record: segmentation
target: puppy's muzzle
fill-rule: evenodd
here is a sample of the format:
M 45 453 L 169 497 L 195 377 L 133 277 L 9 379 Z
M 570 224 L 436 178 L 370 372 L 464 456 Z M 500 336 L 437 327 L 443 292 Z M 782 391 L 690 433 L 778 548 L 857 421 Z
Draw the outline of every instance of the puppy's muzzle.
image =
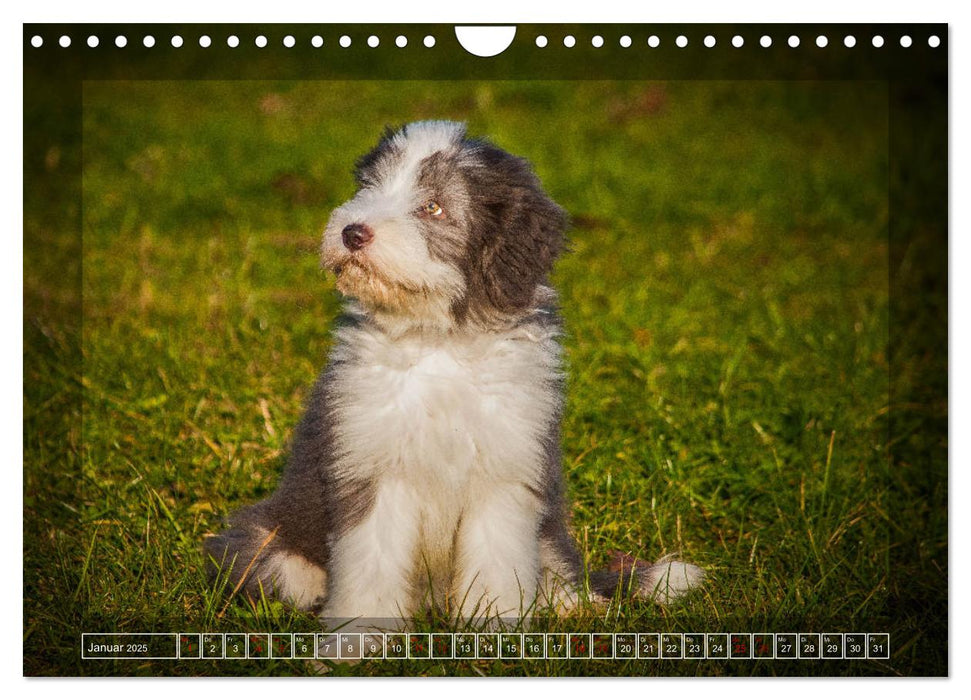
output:
M 360 250 L 370 243 L 374 236 L 373 230 L 365 224 L 354 223 L 346 226 L 342 231 L 342 238 L 344 246 L 351 251 L 356 251 Z

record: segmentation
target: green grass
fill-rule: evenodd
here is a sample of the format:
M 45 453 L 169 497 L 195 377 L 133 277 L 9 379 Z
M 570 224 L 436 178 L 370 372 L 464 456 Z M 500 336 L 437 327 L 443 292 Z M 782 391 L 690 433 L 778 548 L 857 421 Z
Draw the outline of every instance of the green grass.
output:
M 893 657 L 888 662 L 390 661 L 335 668 L 331 674 L 519 675 L 946 674 L 946 649 L 930 637 L 946 631 L 946 484 L 925 486 L 922 464 L 894 462 L 889 437 L 888 99 L 882 83 L 503 83 L 285 83 L 201 82 L 85 83 L 83 101 L 83 219 L 81 377 L 71 371 L 72 337 L 26 313 L 24 672 L 31 674 L 221 675 L 313 673 L 304 662 L 82 662 L 79 653 L 81 631 L 314 632 L 317 621 L 274 604 L 224 603 L 206 584 L 200 542 L 227 514 L 272 492 L 306 393 L 326 359 L 339 299 L 316 257 L 317 240 L 330 210 L 354 192 L 349 168 L 385 126 L 420 118 L 460 118 L 507 149 L 531 159 L 550 193 L 573 215 L 572 252 L 559 261 L 553 280 L 561 294 L 570 374 L 562 443 L 578 541 L 591 567 L 602 567 L 613 549 L 650 558 L 676 550 L 710 572 L 705 589 L 668 609 L 635 601 L 549 623 L 549 631 L 729 631 L 890 632 Z M 53 420 L 50 406 L 81 396 L 81 423 Z M 45 279 L 25 274 L 28 311 L 45 305 Z M 891 493 L 912 484 L 922 489 L 924 504 L 900 508 Z M 921 554 L 901 562 L 894 552 L 902 543 Z

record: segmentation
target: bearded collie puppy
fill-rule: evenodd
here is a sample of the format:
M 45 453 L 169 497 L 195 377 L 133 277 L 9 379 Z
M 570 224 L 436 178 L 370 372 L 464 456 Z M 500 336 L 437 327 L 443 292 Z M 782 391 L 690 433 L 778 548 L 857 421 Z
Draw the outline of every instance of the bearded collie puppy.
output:
M 228 530 L 205 541 L 213 576 L 254 596 L 275 595 L 330 619 L 403 620 L 432 608 L 466 621 L 488 617 L 520 618 L 544 607 L 566 614 L 583 599 L 602 600 L 623 592 L 665 603 L 702 582 L 702 569 L 667 557 L 655 564 L 627 563 L 619 571 L 586 573 L 567 527 L 559 430 L 565 391 L 555 294 L 546 281 L 557 256 L 563 249 L 567 215 L 545 192 L 529 164 L 485 140 L 468 138 L 464 124 L 431 120 L 388 131 L 356 165 L 357 194 L 334 211 L 323 233 L 322 258 L 347 300 L 329 363 L 317 381 L 292 441 L 290 461 L 275 494 L 233 516 Z

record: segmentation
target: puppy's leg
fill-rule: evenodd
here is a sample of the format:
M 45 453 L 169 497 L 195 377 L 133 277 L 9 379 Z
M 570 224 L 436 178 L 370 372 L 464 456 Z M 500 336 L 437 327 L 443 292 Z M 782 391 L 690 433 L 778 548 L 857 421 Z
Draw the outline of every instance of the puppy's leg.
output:
M 619 571 L 600 571 L 590 572 L 589 579 L 591 598 L 597 601 L 608 601 L 619 592 L 623 595 L 632 595 L 664 605 L 669 604 L 700 585 L 704 579 L 704 571 L 696 565 L 680 561 L 669 556 L 663 558 L 652 564 L 637 563 L 630 565 L 622 565 Z
M 226 591 L 241 590 L 252 598 L 258 599 L 263 595 L 282 599 L 302 609 L 315 609 L 321 606 L 326 590 L 327 576 L 323 567 L 324 551 L 303 551 L 294 546 L 297 542 L 287 517 L 274 517 L 272 503 L 263 502 L 241 512 L 233 518 L 231 528 L 205 541 L 208 571 L 211 579 L 215 580 L 221 575 L 226 576 Z
M 609 601 L 618 593 L 652 600 L 661 604 L 668 604 L 700 585 L 704 578 L 704 571 L 695 565 L 683 562 L 669 556 L 650 564 L 635 562 L 616 571 L 594 571 L 589 573 L 589 600 L 598 604 Z M 583 578 L 583 569 L 581 559 L 569 534 L 564 520 L 550 517 L 545 520 L 541 529 L 540 546 L 540 558 L 542 568 L 540 598 L 541 604 L 549 605 L 560 615 L 568 614 L 579 605 Z
M 294 435 L 291 457 L 278 489 L 271 497 L 234 515 L 230 521 L 230 529 L 206 540 L 205 548 L 209 558 L 208 566 L 211 577 L 215 579 L 220 573 L 226 576 L 226 591 L 240 589 L 251 596 L 271 595 L 291 601 L 301 608 L 318 609 L 322 606 L 328 584 L 328 545 L 337 508 L 336 499 L 345 498 L 352 503 L 360 499 L 360 490 L 335 483 L 329 476 L 328 467 L 333 455 L 331 434 L 332 416 L 327 409 L 325 380 L 321 379 L 314 388 L 304 417 Z
M 558 513 L 548 514 L 541 527 L 540 540 L 540 556 L 541 570 L 539 603 L 551 607 L 558 615 L 565 615 L 575 610 L 580 603 L 580 585 L 582 574 L 582 562 L 572 538 L 567 529 L 565 519 Z
M 668 604 L 700 585 L 705 577 L 704 570 L 693 564 L 678 560 L 672 556 L 667 556 L 648 566 L 640 566 L 636 567 L 637 587 L 637 594 L 642 597 L 652 599 L 661 604 Z
M 389 479 L 377 486 L 372 507 L 355 525 L 337 536 L 333 544 L 329 570 L 330 592 L 324 608 L 323 617 L 328 619 L 359 618 L 398 620 L 411 612 L 411 577 L 414 570 L 419 528 L 419 499 L 413 489 L 398 481 Z M 368 627 L 365 620 L 361 620 L 359 626 Z
M 467 620 L 482 616 L 518 617 L 535 602 L 539 573 L 539 530 L 541 506 L 538 497 L 522 484 L 509 483 L 480 490 L 481 498 L 469 504 L 463 515 L 456 542 L 455 596 L 460 603 L 460 614 Z

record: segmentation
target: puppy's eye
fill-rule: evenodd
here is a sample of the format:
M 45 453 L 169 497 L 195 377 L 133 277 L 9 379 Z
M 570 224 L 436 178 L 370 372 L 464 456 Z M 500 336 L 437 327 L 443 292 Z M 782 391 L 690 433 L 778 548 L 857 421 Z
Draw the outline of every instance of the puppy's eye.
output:
M 444 215 L 444 211 L 438 203 L 434 201 L 429 201 L 423 205 L 422 212 L 432 217 L 439 218 Z

